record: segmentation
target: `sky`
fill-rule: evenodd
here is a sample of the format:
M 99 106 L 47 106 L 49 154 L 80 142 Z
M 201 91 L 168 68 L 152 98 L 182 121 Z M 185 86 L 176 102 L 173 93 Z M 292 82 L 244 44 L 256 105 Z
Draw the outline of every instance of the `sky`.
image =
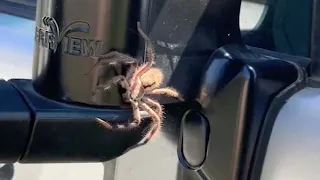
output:
M 25 19 L 9 15 L 0 13 L 0 78 L 6 79 L 15 78 L 31 78 L 32 66 L 33 57 L 34 35 L 34 30 L 35 22 L 30 20 Z
M 33 56 L 34 40 L 34 30 L 35 22 L 30 20 L 12 16 L 0 13 L 0 78 L 7 80 L 13 78 L 31 78 Z M 63 164 L 59 163 L 53 164 L 15 164 L 15 172 L 13 180 L 24 180 L 26 176 L 30 179 L 37 180 L 67 180 L 72 179 L 83 180 L 94 179 L 98 180 L 103 179 L 103 167 L 101 163 L 67 163 Z

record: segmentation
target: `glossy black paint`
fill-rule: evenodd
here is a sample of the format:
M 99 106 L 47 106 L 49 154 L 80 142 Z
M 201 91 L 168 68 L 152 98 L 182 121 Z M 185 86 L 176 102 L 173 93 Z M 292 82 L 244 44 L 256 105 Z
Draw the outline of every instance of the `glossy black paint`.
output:
M 251 173 L 250 180 L 255 180 L 260 178 L 263 166 L 263 162 L 265 157 L 269 141 L 276 118 L 283 105 L 285 104 L 287 100 L 297 92 L 307 87 L 320 88 L 319 77 L 319 41 L 318 43 L 319 35 L 319 10 L 320 4 L 318 0 L 313 0 L 312 25 L 312 29 L 311 44 L 310 53 L 311 59 L 306 59 L 298 62 L 293 60 L 292 58 L 283 58 L 295 63 L 297 73 L 296 74 L 296 80 L 289 86 L 284 89 L 280 92 L 276 96 L 271 103 L 268 111 L 265 116 L 265 120 L 261 128 L 261 132 L 258 139 L 254 156 L 255 156 L 254 160 L 251 167 Z M 303 61 L 306 63 L 298 63 Z
M 299 79 L 300 73 L 303 69 L 296 63 L 288 61 L 290 59 L 279 59 L 284 55 L 265 52 L 257 51 L 242 45 L 227 45 L 217 50 L 211 58 L 211 62 L 204 74 L 201 89 L 199 96 L 199 102 L 203 107 L 202 112 L 209 119 L 211 130 L 209 149 L 207 158 L 202 168 L 198 173 L 205 175 L 207 179 L 236 180 L 245 180 L 251 177 L 251 173 L 258 170 L 252 168 L 253 163 L 264 163 L 255 159 L 257 153 L 262 153 L 256 149 L 260 131 L 272 100 L 287 87 L 291 86 Z M 299 64 L 306 65 L 311 61 L 304 62 L 304 58 L 300 59 L 296 57 L 295 59 Z
M 209 1 L 203 15 L 178 64 L 177 68 L 174 72 L 170 84 L 178 87 L 188 100 L 193 100 L 199 94 L 199 101 L 203 108 L 202 112 L 209 119 L 212 131 L 209 151 L 205 164 L 192 179 L 216 179 L 220 180 L 247 179 L 255 180 L 259 179 L 268 140 L 276 116 L 286 99 L 303 86 L 305 82 L 303 68 L 308 68 L 310 64 L 310 59 L 264 50 L 252 47 L 243 46 L 238 24 L 240 1 L 236 0 L 224 1 Z M 34 112 L 34 116 L 40 118 L 34 122 L 35 128 L 32 137 L 27 154 L 23 157 L 22 162 L 45 162 L 68 161 L 70 157 L 74 161 L 81 161 L 78 157 L 85 157 L 89 161 L 103 160 L 114 157 L 126 151 L 124 145 L 114 150 L 102 152 L 112 145 L 102 145 L 98 142 L 89 142 L 85 135 L 90 134 L 90 138 L 101 137 L 102 132 L 92 123 L 93 117 L 89 111 L 102 113 L 107 118 L 121 112 L 121 116 L 118 120 L 124 120 L 123 116 L 129 117 L 130 112 L 120 110 L 113 114 L 113 110 L 100 110 L 63 104 L 42 97 L 33 92 L 28 85 L 27 89 L 17 81 L 13 81 L 25 96 L 33 102 L 29 104 L 39 103 L 36 107 L 47 105 L 51 108 L 42 107 L 43 111 Z M 58 111 L 70 112 L 63 121 L 46 118 L 62 114 L 60 113 L 55 114 L 42 113 L 53 107 Z M 94 147 L 101 145 L 98 152 L 87 152 L 85 143 Z M 66 145 L 57 150 L 51 147 L 50 141 L 43 142 L 49 137 L 55 145 Z M 174 112 L 175 107 L 167 106 L 174 121 L 178 116 L 172 114 L 181 112 Z M 138 132 L 134 139 L 126 140 L 134 144 L 140 137 Z M 72 148 L 74 154 L 69 157 L 63 156 L 65 152 L 72 154 L 67 148 Z M 199 79 L 202 75 L 202 69 L 206 69 L 203 78 L 202 85 Z M 171 134 L 170 138 L 177 139 L 177 134 Z M 173 127 L 181 122 L 172 122 Z M 110 152 L 110 157 L 101 153 Z M 72 140 L 80 137 L 81 142 Z M 129 135 L 119 135 L 126 139 Z M 182 170 L 182 174 L 191 172 Z M 189 55 L 202 54 L 195 57 Z M 187 110 L 190 104 L 185 104 Z M 314 53 L 315 60 L 318 55 Z M 71 116 L 77 117 L 72 120 Z M 176 52 L 165 52 L 168 54 Z M 157 62 L 162 61 L 161 57 Z
M 29 106 L 32 119 L 30 126 L 29 142 L 23 155 L 19 161 L 21 163 L 62 162 L 95 162 L 106 161 L 117 157 L 121 155 L 137 144 L 143 138 L 143 132 L 148 125 L 149 121 L 145 120 L 141 127 L 131 131 L 109 131 L 95 122 L 95 118 L 98 117 L 111 123 L 116 122 L 120 123 L 129 120 L 132 115 L 130 109 L 107 109 L 89 108 L 57 102 L 44 97 L 34 91 L 31 80 L 17 79 L 8 80 L 19 92 Z
M 208 179 L 232 179 L 237 176 L 238 172 L 237 172 L 240 154 L 239 150 L 242 143 L 244 118 L 245 118 L 244 109 L 247 100 L 250 77 L 250 71 L 245 67 L 241 66 L 241 64 L 236 63 L 232 64 L 227 59 L 218 59 L 214 58 L 217 62 L 212 62 L 208 69 L 203 81 L 202 88 L 200 94 L 199 102 L 203 107 L 203 114 L 207 117 L 210 124 L 211 131 L 210 138 L 209 150 L 207 158 L 201 170 L 208 176 Z M 228 77 L 224 78 L 227 73 Z M 228 66 L 229 63 L 233 65 Z
M 0 153 L 0 163 L 13 163 L 19 161 L 24 151 L 28 141 L 28 137 L 30 132 L 31 119 L 31 115 L 28 107 L 19 93 L 11 84 L 2 79 L 0 82 L 0 98 L 2 103 L 0 105 L 0 140 L 1 144 Z
M 67 41 L 52 40 L 58 45 L 56 51 L 41 46 L 42 38 L 35 38 L 32 79 L 36 91 L 48 98 L 61 101 L 94 105 L 115 106 L 123 106 L 124 104 L 121 98 L 122 91 L 118 88 L 112 88 L 107 91 L 99 91 L 95 93 L 100 101 L 94 102 L 92 92 L 99 83 L 105 83 L 113 77 L 119 75 L 124 75 L 128 67 L 123 64 L 111 65 L 105 65 L 101 68 L 96 68 L 92 69 L 97 61 L 92 56 L 98 57 L 111 51 L 117 51 L 137 58 L 137 63 L 141 63 L 143 55 L 144 45 L 139 42 L 143 42 L 137 32 L 137 22 L 140 21 L 142 27 L 145 32 L 146 22 L 148 15 L 148 4 L 146 0 L 117 1 L 107 0 L 97 1 L 90 3 L 86 0 L 82 2 L 57 0 L 51 1 L 43 0 L 37 2 L 36 26 L 40 29 L 49 29 L 43 21 L 43 17 L 51 17 L 56 23 L 53 29 L 57 28 L 62 32 L 64 27 L 73 27 L 67 26 L 76 21 L 81 21 L 85 26 L 75 30 L 79 31 L 76 37 L 79 41 L 77 45 L 76 51 L 81 53 L 70 54 L 71 50 L 65 50 L 74 43 Z M 100 50 L 93 55 L 91 54 L 90 45 L 81 46 L 81 44 L 99 44 L 95 41 L 101 42 L 101 48 L 97 45 L 93 47 Z M 72 37 L 72 30 L 69 34 L 64 35 L 63 40 L 68 39 L 65 37 Z M 79 6 L 80 10 L 74 10 L 78 3 L 82 3 Z M 42 33 L 37 32 L 35 37 L 40 37 Z M 92 7 L 88 8 L 84 5 L 86 3 Z M 98 19 L 103 19 L 103 23 Z M 114 30 L 115 26 L 119 29 Z M 84 50 L 87 54 L 83 55 Z M 104 8 L 98 8 L 104 5 Z M 63 36 L 61 34 L 54 36 Z M 47 38 L 43 37 L 44 41 Z
M 195 99 L 199 91 L 200 81 L 199 81 L 212 53 L 222 46 L 232 43 L 242 43 L 241 33 L 239 27 L 239 17 L 241 0 L 208 0 L 200 18 L 195 25 L 194 30 L 182 53 L 179 61 L 175 69 L 169 82 L 169 84 L 179 89 L 186 99 L 191 100 Z M 178 38 L 183 33 L 183 29 L 182 31 Z M 198 5 L 194 4 L 193 6 L 197 7 Z M 192 6 L 191 2 L 188 6 Z
M 8 81 L 0 80 L 0 96 L 3 102 L 0 108 L 1 117 L 0 120 L 0 140 L 3 145 L 0 151 L 0 163 L 50 163 L 89 162 L 104 162 L 118 157 L 132 149 L 140 146 L 140 142 L 150 123 L 147 116 L 143 115 L 144 120 L 139 128 L 129 131 L 108 131 L 96 122 L 94 118 L 98 117 L 111 123 L 124 123 L 132 118 L 132 113 L 130 108 L 109 108 L 87 107 L 58 102 L 42 96 L 34 90 L 31 79 L 12 79 Z M 190 108 L 197 110 L 199 109 L 199 103 L 191 103 L 165 105 L 166 115 L 170 118 L 163 123 L 165 127 L 163 130 L 170 141 L 177 143 L 177 133 L 179 130 L 176 124 L 180 124 L 179 118 L 183 116 L 184 112 Z
M 299 91 L 306 87 L 315 87 L 319 88 L 319 82 L 313 83 L 315 84 L 310 83 L 310 79 L 307 79 L 307 74 L 305 70 L 293 62 L 292 65 L 296 72 L 294 78 L 296 79 L 292 83 L 277 94 L 271 102 L 267 112 L 266 112 L 263 123 L 261 124 L 261 128 L 260 133 L 257 140 L 255 150 L 253 156 L 254 157 L 250 169 L 250 175 L 247 179 L 255 180 L 260 178 L 263 166 L 264 159 L 267 151 L 268 145 L 274 124 L 279 113 L 283 106 L 289 98 Z

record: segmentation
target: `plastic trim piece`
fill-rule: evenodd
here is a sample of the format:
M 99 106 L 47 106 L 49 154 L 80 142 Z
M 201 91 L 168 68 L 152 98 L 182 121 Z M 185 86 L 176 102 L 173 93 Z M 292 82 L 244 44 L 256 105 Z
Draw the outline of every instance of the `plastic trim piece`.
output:
M 188 110 L 182 118 L 180 136 L 178 144 L 178 157 L 181 164 L 186 168 L 193 170 L 197 170 L 201 169 L 206 159 L 208 152 L 208 146 L 210 134 L 210 125 L 206 117 L 201 113 L 197 111 L 193 110 Z M 188 118 L 188 116 L 191 116 L 192 119 Z M 189 127 L 192 126 L 192 129 Z
M 230 44 L 219 49 L 212 55 L 210 63 L 204 74 L 198 100 L 203 109 L 201 111 L 208 119 L 211 131 L 209 147 L 207 159 L 201 169 L 196 169 L 197 174 L 206 179 L 245 180 L 251 177 L 251 173 L 254 171 L 253 166 L 257 159 L 257 143 L 269 107 L 278 94 L 289 88 L 295 87 L 295 83 L 305 76 L 304 69 L 295 63 L 287 60 L 287 56 L 278 53 L 274 57 L 272 52 L 263 52 L 241 45 Z M 301 65 L 307 66 L 310 61 L 302 58 L 292 58 Z M 278 108 L 282 108 L 281 104 Z
M 1 144 L 0 155 L 0 163 L 13 163 L 18 161 L 24 153 L 27 144 L 30 131 L 30 127 L 31 118 L 28 107 L 24 100 L 20 95 L 18 91 L 9 83 L 2 79 L 0 82 L 0 98 L 2 103 L 0 105 L 0 140 Z
M 271 105 L 268 113 L 266 117 L 265 122 L 262 128 L 261 133 L 257 147 L 255 157 L 256 155 L 256 160 L 253 165 L 251 172 L 252 173 L 251 178 L 251 180 L 256 180 L 257 178 L 260 179 L 264 163 L 264 161 L 268 147 L 271 135 L 275 122 L 280 111 L 285 103 L 287 103 L 287 100 L 293 96 L 298 92 L 308 87 L 316 88 L 320 88 L 320 82 L 311 78 L 307 78 L 305 72 L 300 72 L 300 76 L 295 83 L 281 92 L 274 100 Z
M 19 91 L 27 103 L 30 108 L 32 119 L 30 126 L 32 130 L 29 143 L 27 146 L 24 156 L 20 159 L 20 163 L 79 162 L 99 162 L 111 160 L 122 155 L 138 143 L 143 138 L 143 134 L 148 126 L 150 121 L 146 120 L 141 123 L 141 127 L 135 129 L 131 131 L 109 131 L 97 124 L 94 118 L 98 117 L 112 123 L 116 122 L 118 123 L 125 122 L 132 117 L 131 109 L 124 108 L 122 109 L 101 109 L 67 104 L 51 100 L 42 96 L 34 91 L 31 80 L 16 79 L 12 79 L 8 81 L 13 84 Z

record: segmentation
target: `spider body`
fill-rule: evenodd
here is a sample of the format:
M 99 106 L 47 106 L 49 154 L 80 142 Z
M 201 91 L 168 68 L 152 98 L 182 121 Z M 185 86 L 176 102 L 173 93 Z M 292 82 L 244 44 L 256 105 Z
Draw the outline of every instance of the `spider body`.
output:
M 161 127 L 163 116 L 163 108 L 160 103 L 150 98 L 149 95 L 165 95 L 177 98 L 182 100 L 179 94 L 175 89 L 170 87 L 160 88 L 164 77 L 163 73 L 159 68 L 153 67 L 155 58 L 155 54 L 153 45 L 150 40 L 142 30 L 141 30 L 139 22 L 137 24 L 138 31 L 141 37 L 145 40 L 146 46 L 146 63 L 139 65 L 131 67 L 125 76 L 124 75 L 120 75 L 113 78 L 106 84 L 99 85 L 97 89 L 101 88 L 105 90 L 109 89 L 112 84 L 117 84 L 121 87 L 126 90 L 124 94 L 122 94 L 124 101 L 130 103 L 133 111 L 133 121 L 125 125 L 117 124 L 115 127 L 101 119 L 97 118 L 97 120 L 100 124 L 109 129 L 121 129 L 125 130 L 137 127 L 141 123 L 140 109 L 146 112 L 151 116 L 152 122 L 149 130 L 145 136 L 145 143 L 154 137 L 161 131 Z M 108 56 L 101 57 L 109 61 L 115 61 L 132 63 L 137 61 L 126 55 L 119 53 L 115 52 L 111 52 L 112 56 Z

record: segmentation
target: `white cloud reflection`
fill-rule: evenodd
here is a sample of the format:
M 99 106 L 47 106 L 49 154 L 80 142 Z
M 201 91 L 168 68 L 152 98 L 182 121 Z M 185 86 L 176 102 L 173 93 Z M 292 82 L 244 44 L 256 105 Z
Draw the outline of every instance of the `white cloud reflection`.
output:
M 32 67 L 33 53 L 33 43 L 34 25 L 34 21 L 32 21 L 0 13 L 0 59 L 0 78 L 6 79 L 15 78 L 31 78 Z

